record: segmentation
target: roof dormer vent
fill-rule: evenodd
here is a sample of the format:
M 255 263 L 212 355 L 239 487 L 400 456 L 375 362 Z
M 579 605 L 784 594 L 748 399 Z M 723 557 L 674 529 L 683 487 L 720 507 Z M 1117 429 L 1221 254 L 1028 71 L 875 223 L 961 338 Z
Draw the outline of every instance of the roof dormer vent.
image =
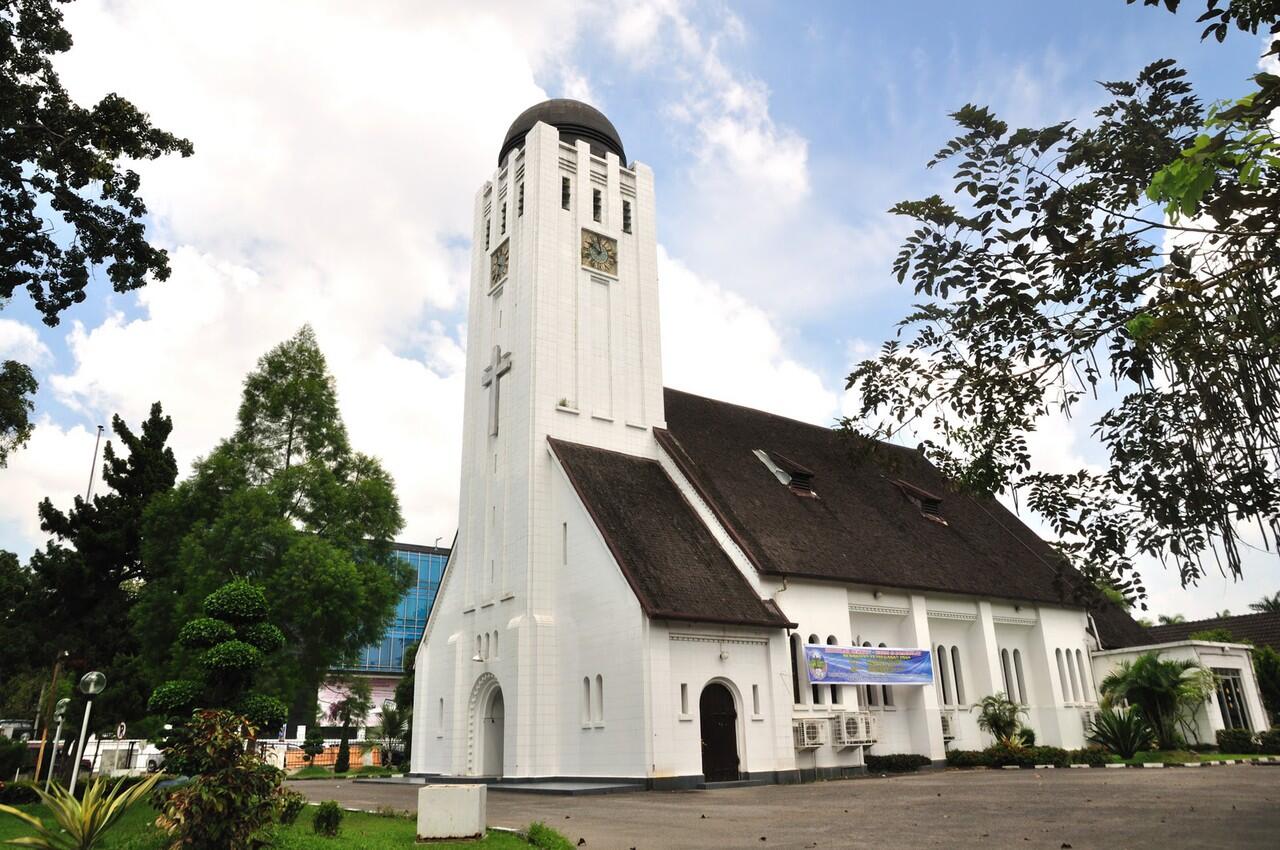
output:
M 907 499 L 917 506 L 921 513 L 925 518 L 943 525 L 948 525 L 947 520 L 941 515 L 941 497 L 900 479 L 893 481 Z
M 776 477 L 794 493 L 799 496 L 810 498 L 818 498 L 813 486 L 814 471 L 776 452 L 772 452 L 756 449 L 754 453 Z

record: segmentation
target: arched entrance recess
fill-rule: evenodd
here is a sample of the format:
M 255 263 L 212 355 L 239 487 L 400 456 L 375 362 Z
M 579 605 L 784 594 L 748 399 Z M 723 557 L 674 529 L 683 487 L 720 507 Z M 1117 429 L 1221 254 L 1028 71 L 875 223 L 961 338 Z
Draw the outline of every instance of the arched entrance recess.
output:
M 699 702 L 703 774 L 705 782 L 735 781 L 739 779 L 737 712 L 733 695 L 723 683 L 712 682 L 704 687 Z
M 469 700 L 468 721 L 468 774 L 500 777 L 503 773 L 505 726 L 505 706 L 501 688 L 496 678 L 491 673 L 484 673 L 477 679 Z

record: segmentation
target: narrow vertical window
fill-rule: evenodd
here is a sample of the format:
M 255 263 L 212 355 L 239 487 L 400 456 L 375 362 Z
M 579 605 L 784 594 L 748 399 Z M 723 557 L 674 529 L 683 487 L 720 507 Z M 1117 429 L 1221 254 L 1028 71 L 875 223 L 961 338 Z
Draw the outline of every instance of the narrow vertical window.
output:
M 524 210 L 524 183 L 519 183 L 517 190 L 517 216 L 522 218 Z
M 485 633 L 484 638 L 484 647 L 483 656 L 486 660 L 489 658 L 490 648 L 490 637 L 489 633 Z
M 1071 652 L 1069 650 L 1066 654 L 1067 664 L 1071 687 L 1072 702 L 1080 702 L 1080 695 L 1075 660 Z
M 824 700 L 822 691 L 824 690 L 817 684 L 811 686 L 812 703 L 816 705 L 823 704 Z M 808 638 L 808 645 L 819 644 L 820 640 L 816 634 L 810 634 Z
M 1009 654 L 1007 649 L 1001 649 L 1000 653 L 1001 657 L 1001 667 L 1003 682 L 1005 696 L 1011 700 L 1016 699 L 1011 687 L 1011 678 Z
M 1013 660 L 1019 697 L 1019 701 L 1024 705 L 1028 705 L 1028 699 L 1024 676 L 1020 650 L 1016 649 L 1013 652 Z
M 752 695 L 753 715 L 758 716 L 761 714 L 759 686 L 753 683 L 752 688 Z
M 598 189 L 593 189 L 593 220 L 597 222 L 602 222 L 602 192 Z
M 680 683 L 680 710 L 682 715 L 689 715 L 689 706 L 688 687 L 687 683 Z
M 793 690 L 793 701 L 795 705 L 801 704 L 801 695 L 799 673 L 799 666 L 802 653 L 802 649 L 799 635 L 793 633 L 790 637 L 791 670 L 791 674 Z
M 950 705 L 952 701 L 949 687 L 947 667 L 947 652 L 944 646 L 938 645 L 935 650 L 935 656 L 937 663 L 937 674 L 938 684 L 941 694 L 941 702 L 945 705 Z
M 478 659 L 482 659 L 482 640 L 481 636 L 477 634 L 476 637 L 476 655 Z
M 952 668 L 952 672 L 956 701 L 957 705 L 963 706 L 966 701 L 965 697 L 961 667 L 960 655 L 958 646 L 951 646 Z
M 581 720 L 582 724 L 586 725 L 590 722 L 591 700 L 591 686 L 590 677 L 588 676 L 582 679 L 583 686 L 582 695 Z
M 879 697 L 880 689 L 878 686 L 866 685 L 863 692 L 864 704 L 869 707 L 874 707 L 879 705 Z M 873 645 L 868 641 L 863 641 L 863 647 L 870 647 Z
M 500 234 L 506 234 L 507 212 L 507 205 L 505 202 L 501 205 L 500 218 Z
M 1082 697 L 1087 701 L 1091 701 L 1094 699 L 1091 686 L 1081 650 L 1075 649 L 1075 654 L 1081 682 Z
M 486 251 L 490 249 L 490 227 L 491 223 L 486 219 L 485 228 L 485 249 Z
M 1070 703 L 1071 699 L 1066 669 L 1062 649 L 1058 648 L 1055 652 L 1056 663 L 1058 670 L 1063 703 Z
M 595 722 L 602 723 L 604 719 L 603 679 L 601 674 L 597 674 L 596 678 L 595 713 Z
M 562 564 L 567 566 L 567 522 L 563 522 L 562 527 L 561 545 L 562 551 Z
M 622 226 L 623 232 L 630 234 L 632 231 L 632 209 L 630 201 L 624 199 L 622 203 L 623 222 Z
M 492 654 L 495 659 L 500 657 L 499 654 L 499 632 L 495 631 L 493 634 Z
M 842 701 L 841 690 L 840 686 L 834 684 L 830 686 L 830 702 L 833 704 L 840 704 Z M 834 635 L 829 635 L 827 641 L 827 645 L 837 645 L 837 640 Z
M 562 177 L 561 192 L 562 209 L 566 210 L 570 210 L 571 188 L 570 178 L 566 177 Z
M 444 699 L 439 697 L 438 706 L 437 730 L 443 730 L 444 724 Z

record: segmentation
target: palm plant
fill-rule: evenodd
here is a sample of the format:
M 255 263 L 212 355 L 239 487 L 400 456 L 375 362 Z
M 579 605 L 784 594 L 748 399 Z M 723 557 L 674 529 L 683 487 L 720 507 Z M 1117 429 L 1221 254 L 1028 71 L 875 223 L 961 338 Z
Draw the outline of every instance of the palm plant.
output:
M 1100 685 L 1105 705 L 1112 706 L 1121 701 L 1137 707 L 1154 732 L 1158 746 L 1162 749 L 1174 749 L 1183 742 L 1179 727 L 1187 730 L 1196 710 L 1213 693 L 1215 682 L 1212 673 L 1193 660 L 1161 660 L 1155 652 L 1142 655 L 1133 661 L 1123 663 L 1104 678 Z
M 1270 596 L 1264 596 L 1258 602 L 1250 603 L 1249 607 L 1252 611 L 1260 613 L 1280 613 L 1280 591 Z
M 380 725 L 372 730 L 375 737 L 381 740 L 384 754 L 384 764 L 393 764 L 397 762 L 399 754 L 403 751 L 404 742 L 409 733 L 409 722 L 410 710 L 384 705 L 382 709 Z
M 124 780 L 118 781 L 110 791 L 104 794 L 107 783 L 102 779 L 96 780 L 85 789 L 83 799 L 78 799 L 55 783 L 49 793 L 38 787 L 33 788 L 53 816 L 56 827 L 47 827 L 39 818 L 7 805 L 0 805 L 0 812 L 11 815 L 25 822 L 34 831 L 34 835 L 10 840 L 4 843 L 41 850 L 92 850 L 98 846 L 104 835 L 129 808 L 148 794 L 160 778 L 161 774 L 156 774 L 129 788 L 124 788 Z
M 1089 740 L 1099 744 L 1124 759 L 1132 758 L 1138 750 L 1148 749 L 1155 735 L 1137 708 L 1104 707 L 1099 711 L 1090 725 L 1088 732 Z
M 998 741 L 1006 741 L 1012 739 L 1020 725 L 1020 715 L 1027 711 L 1024 707 L 1008 698 L 1004 691 L 985 697 L 979 702 L 970 707 L 970 711 L 979 710 L 978 725 L 980 729 L 989 733 Z
M 1158 615 L 1157 620 L 1158 624 L 1162 625 L 1166 625 L 1182 623 L 1186 621 L 1185 615 L 1180 614 L 1174 614 L 1170 615 Z
M 363 724 L 373 705 L 370 685 L 368 681 L 357 677 L 345 682 L 339 679 L 330 680 L 332 685 L 345 688 L 344 696 L 329 706 L 329 718 L 341 725 L 340 745 L 334 768 L 335 773 L 345 773 L 349 767 L 349 742 L 352 725 Z

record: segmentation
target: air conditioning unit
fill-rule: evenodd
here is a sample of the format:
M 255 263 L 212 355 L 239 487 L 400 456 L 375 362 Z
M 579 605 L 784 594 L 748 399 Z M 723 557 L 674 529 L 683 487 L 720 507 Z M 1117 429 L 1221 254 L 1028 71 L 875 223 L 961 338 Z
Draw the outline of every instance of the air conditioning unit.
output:
M 956 712 L 951 710 L 943 710 L 940 715 L 943 741 L 948 742 L 955 740 L 956 732 L 957 719 Z
M 836 747 L 845 748 L 861 745 L 863 741 L 863 726 L 860 715 L 855 712 L 843 712 L 833 715 L 833 735 L 832 742 Z
M 793 735 L 795 748 L 800 750 L 815 749 L 827 743 L 829 720 L 825 719 L 793 719 Z

